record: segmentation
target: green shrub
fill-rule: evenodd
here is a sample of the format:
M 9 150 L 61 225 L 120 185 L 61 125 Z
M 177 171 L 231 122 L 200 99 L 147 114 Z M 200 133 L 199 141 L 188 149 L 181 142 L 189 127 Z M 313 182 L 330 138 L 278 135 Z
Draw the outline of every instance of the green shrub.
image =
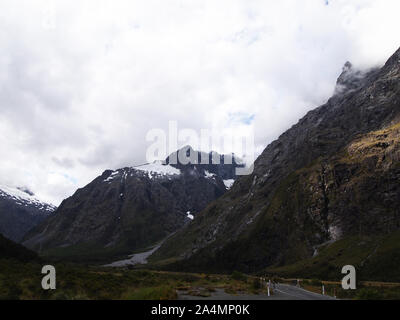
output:
M 232 279 L 235 280 L 242 281 L 246 281 L 247 279 L 247 277 L 242 273 L 238 271 L 234 271 L 231 276 Z
M 125 293 L 122 297 L 123 300 L 172 300 L 177 299 L 177 295 L 175 290 L 173 288 L 166 286 L 161 286 L 159 287 L 152 287 L 136 289 L 133 291 Z
M 320 280 L 316 279 L 312 279 L 309 283 L 310 285 L 315 286 L 322 286 L 322 282 Z
M 259 290 L 260 288 L 261 290 L 261 285 L 260 280 L 259 278 L 254 278 L 252 284 L 253 289 Z
M 361 288 L 363 289 L 359 289 L 357 293 L 355 298 L 359 300 L 378 300 L 383 298 L 382 294 L 376 289 L 368 288 Z

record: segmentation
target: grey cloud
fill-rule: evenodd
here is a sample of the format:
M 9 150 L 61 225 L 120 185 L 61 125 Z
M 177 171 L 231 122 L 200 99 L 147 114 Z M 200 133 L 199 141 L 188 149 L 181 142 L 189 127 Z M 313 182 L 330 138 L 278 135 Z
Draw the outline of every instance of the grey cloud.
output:
M 71 169 L 75 167 L 75 163 L 74 160 L 68 158 L 64 158 L 60 159 L 56 157 L 52 157 L 52 161 L 59 166 L 67 169 Z
M 20 185 L 26 185 L 37 194 L 57 204 L 104 170 L 143 163 L 147 146 L 146 133 L 153 128 L 168 129 L 168 120 L 177 120 L 179 128 L 206 129 L 217 127 L 222 130 L 232 128 L 239 134 L 241 122 L 230 122 L 229 114 L 252 114 L 257 149 L 261 150 L 311 109 L 324 102 L 333 92 L 336 80 L 345 61 L 349 60 L 363 67 L 381 64 L 400 44 L 397 36 L 388 30 L 400 30 L 400 22 L 397 16 L 400 8 L 398 0 L 332 0 L 327 7 L 324 1 L 303 0 L 262 1 L 233 0 L 184 2 L 179 0 L 165 1 L 106 1 L 81 1 L 78 11 L 75 3 L 63 0 L 57 1 L 41 0 L 37 2 L 2 0 L 0 6 L 0 132 L 0 181 Z M 53 24 L 43 25 L 50 17 Z

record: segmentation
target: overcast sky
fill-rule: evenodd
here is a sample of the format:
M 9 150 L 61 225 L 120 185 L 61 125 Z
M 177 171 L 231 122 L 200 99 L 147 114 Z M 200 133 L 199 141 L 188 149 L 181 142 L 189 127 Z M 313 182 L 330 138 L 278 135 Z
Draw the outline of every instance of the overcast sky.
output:
M 167 128 L 169 120 L 178 121 L 178 128 L 235 130 L 238 134 L 254 128 L 258 153 L 310 110 L 325 102 L 333 92 L 336 80 L 346 60 L 361 68 L 381 65 L 400 45 L 398 33 L 400 29 L 400 0 L 295 0 L 291 1 L 243 0 L 168 0 L 124 1 L 0 0 L 0 183 L 30 187 L 39 197 L 56 204 L 106 170 L 143 163 L 148 145 L 144 137 L 151 128 Z

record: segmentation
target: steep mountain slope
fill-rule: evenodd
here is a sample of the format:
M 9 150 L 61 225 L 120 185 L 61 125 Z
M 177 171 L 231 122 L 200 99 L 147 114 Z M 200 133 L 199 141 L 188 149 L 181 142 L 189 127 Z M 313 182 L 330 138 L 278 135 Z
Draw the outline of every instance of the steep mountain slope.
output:
M 400 273 L 398 267 L 400 263 L 400 231 L 391 233 L 387 234 L 369 236 L 361 235 L 349 236 L 334 242 L 329 242 L 320 246 L 313 257 L 298 261 L 296 263 L 284 266 L 273 266 L 261 271 L 264 274 L 275 274 L 286 278 L 303 277 L 309 279 L 319 279 L 340 281 L 343 276 L 340 271 L 344 265 L 353 265 L 357 271 L 357 279 L 361 281 L 375 281 L 400 282 Z
M 232 168 L 239 165 L 235 163 L 229 165 L 221 164 L 215 168 L 194 163 L 182 166 L 180 162 L 173 164 L 166 164 L 171 156 L 164 162 L 157 162 L 136 167 L 125 168 L 114 171 L 108 170 L 85 187 L 79 190 L 71 197 L 63 201 L 55 215 L 30 233 L 26 238 L 24 245 L 45 254 L 69 256 L 102 256 L 127 253 L 153 245 L 181 227 L 195 216 L 211 202 L 225 193 L 227 188 L 223 181 L 234 178 Z M 186 147 L 181 152 L 188 154 L 195 153 L 193 149 Z M 218 176 L 218 171 L 225 172 L 223 176 Z M 206 170 L 214 170 L 215 173 Z
M 28 231 L 43 221 L 55 211 L 56 207 L 50 204 L 45 203 L 37 199 L 31 191 L 21 188 L 13 188 L 8 186 L 0 185 L 0 234 L 14 241 L 19 242 Z
M 6 260 L 11 259 L 16 260 L 22 262 L 26 262 L 34 260 L 37 260 L 38 258 L 37 254 L 18 244 L 4 237 L 0 234 L 0 260 Z
M 398 164 L 399 150 L 398 126 L 400 110 L 400 48 L 381 69 L 375 69 L 368 72 L 356 72 L 347 62 L 339 78 L 335 94 L 326 104 L 310 112 L 294 126 L 269 145 L 255 162 L 253 174 L 239 178 L 231 190 L 201 213 L 195 221 L 172 237 L 150 258 L 153 263 L 166 264 L 168 268 L 193 270 L 230 271 L 237 269 L 245 271 L 257 271 L 269 266 L 287 265 L 313 256 L 319 246 L 355 235 L 366 236 L 387 234 L 399 229 L 400 214 L 398 209 L 400 203 L 398 178 L 400 173 Z

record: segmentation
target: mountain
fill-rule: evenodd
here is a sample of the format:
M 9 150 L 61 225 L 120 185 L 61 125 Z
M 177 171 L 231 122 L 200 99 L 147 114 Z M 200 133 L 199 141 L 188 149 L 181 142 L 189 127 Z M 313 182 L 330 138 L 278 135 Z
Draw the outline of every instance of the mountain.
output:
M 372 69 L 366 72 L 354 70 L 350 63 L 346 63 L 338 80 L 334 96 L 323 105 L 309 112 L 296 124 L 268 146 L 254 163 L 254 172 L 250 175 L 241 177 L 236 181 L 231 190 L 201 212 L 195 220 L 169 239 L 150 258 L 150 262 L 170 269 L 179 270 L 216 272 L 237 270 L 252 272 L 291 265 L 300 261 L 316 258 L 325 250 L 325 269 L 334 269 L 340 276 L 340 269 L 333 263 L 342 253 L 342 249 L 334 251 L 332 246 L 344 240 L 348 257 L 358 257 L 354 263 L 361 268 L 370 261 L 376 261 L 383 239 L 400 231 L 400 165 L 400 49 L 379 69 Z M 388 245 L 388 249 L 380 256 L 388 261 L 400 261 L 400 245 Z M 393 262 L 390 270 L 385 270 L 383 263 L 380 273 L 393 272 Z M 372 244 L 361 253 L 362 244 L 367 242 Z
M 6 260 L 11 259 L 16 260 L 22 262 L 26 262 L 34 260 L 38 260 L 38 258 L 37 254 L 32 251 L 29 250 L 21 245 L 14 242 L 6 238 L 0 234 L 0 258 L 1 260 L 6 259 Z
M 223 180 L 228 189 L 230 188 L 232 184 L 231 180 L 234 180 L 236 176 L 236 168 L 241 168 L 245 166 L 238 157 L 237 159 L 234 154 L 228 155 L 221 155 L 216 152 L 211 151 L 210 153 L 195 151 L 189 146 L 186 146 L 166 157 L 165 164 L 169 164 L 174 167 L 181 170 L 193 170 L 193 169 L 206 171 L 219 177 Z M 191 162 L 185 165 L 179 161 L 179 153 L 183 154 Z
M 231 185 L 234 178 L 234 169 L 242 165 L 235 160 L 230 164 L 223 163 L 224 156 L 214 153 L 206 156 L 220 159 L 220 164 L 213 165 L 201 164 L 197 161 L 182 166 L 182 161 L 172 161 L 176 152 L 165 160 L 139 166 L 106 171 L 82 189 L 77 190 L 73 196 L 63 201 L 55 214 L 27 235 L 23 244 L 43 254 L 74 257 L 102 256 L 131 253 L 136 250 L 144 249 L 155 244 L 185 225 L 210 203 L 224 194 Z M 178 151 L 184 155 L 191 156 L 197 154 L 192 148 L 187 146 Z
M 6 237 L 14 241 L 19 242 L 28 231 L 39 224 L 52 214 L 55 211 L 56 207 L 39 200 L 35 196 L 31 191 L 25 188 L 16 188 L 3 185 L 0 185 L 0 233 Z

